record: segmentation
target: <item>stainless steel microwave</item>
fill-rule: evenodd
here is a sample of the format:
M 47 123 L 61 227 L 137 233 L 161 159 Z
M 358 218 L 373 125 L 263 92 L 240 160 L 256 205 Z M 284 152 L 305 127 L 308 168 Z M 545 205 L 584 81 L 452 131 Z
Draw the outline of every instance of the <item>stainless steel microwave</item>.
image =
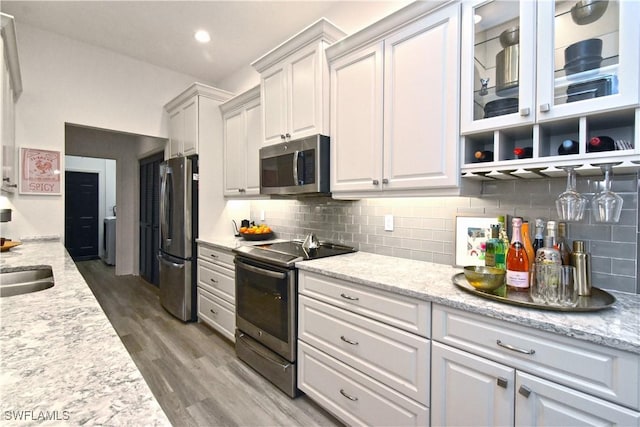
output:
M 260 193 L 272 195 L 315 195 L 330 194 L 329 176 L 330 171 L 329 166 L 329 136 L 315 135 L 309 137 L 260 148 Z

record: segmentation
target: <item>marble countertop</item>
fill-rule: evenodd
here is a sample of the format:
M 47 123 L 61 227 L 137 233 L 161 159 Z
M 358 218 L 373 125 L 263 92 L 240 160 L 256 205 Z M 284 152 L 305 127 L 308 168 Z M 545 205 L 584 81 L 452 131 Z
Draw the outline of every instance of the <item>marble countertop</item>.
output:
M 5 269 L 36 265 L 51 265 L 56 286 L 39 292 L 0 298 L 0 396 L 3 425 L 45 425 L 49 424 L 98 425 L 170 425 L 169 421 L 91 291 L 62 244 L 56 241 L 26 243 L 0 255 L 0 267 Z
M 295 263 L 299 269 L 309 271 L 408 296 L 422 299 L 470 312 L 545 331 L 555 333 L 614 348 L 640 354 L 640 296 L 618 292 L 609 291 L 617 300 L 613 307 L 595 312 L 566 313 L 519 307 L 489 300 L 458 289 L 451 281 L 452 276 L 463 270 L 449 266 L 361 252 L 349 254 Z

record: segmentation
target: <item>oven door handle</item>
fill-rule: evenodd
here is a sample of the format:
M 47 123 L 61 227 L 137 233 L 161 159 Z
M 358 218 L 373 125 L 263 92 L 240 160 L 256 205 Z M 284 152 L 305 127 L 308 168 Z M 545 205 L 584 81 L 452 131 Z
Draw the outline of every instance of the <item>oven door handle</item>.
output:
M 235 264 L 243 269 L 250 271 L 254 273 L 264 275 L 273 278 L 283 280 L 288 276 L 284 273 L 272 271 L 261 268 L 246 264 L 240 261 Z

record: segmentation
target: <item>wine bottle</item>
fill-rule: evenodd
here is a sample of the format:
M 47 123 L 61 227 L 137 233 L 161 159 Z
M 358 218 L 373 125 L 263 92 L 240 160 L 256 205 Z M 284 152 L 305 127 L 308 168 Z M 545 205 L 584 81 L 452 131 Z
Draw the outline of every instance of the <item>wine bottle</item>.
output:
M 571 259 L 571 251 L 568 243 L 566 239 L 566 223 L 560 221 L 558 224 L 556 243 L 558 250 L 559 250 L 562 262 L 562 265 L 570 265 Z
M 610 151 L 615 150 L 615 143 L 613 139 L 607 136 L 597 136 L 590 139 L 587 144 L 587 152 L 595 152 Z
M 534 249 L 535 253 L 539 249 L 544 246 L 544 220 L 538 217 L 535 221 L 535 232 L 533 244 Z
M 505 244 L 500 237 L 500 224 L 490 224 L 491 232 L 491 238 L 487 241 L 486 245 L 485 266 L 499 268 L 505 270 L 506 266 L 505 262 L 506 248 Z
M 479 150 L 474 153 L 474 161 L 477 162 L 490 162 L 494 160 L 494 155 L 493 151 L 487 150 Z
M 533 148 L 531 147 L 515 147 L 513 151 L 514 154 L 516 159 L 520 159 L 531 158 L 533 155 Z
M 577 154 L 579 153 L 579 144 L 576 140 L 567 139 L 562 142 L 558 148 L 558 155 L 562 155 Z
M 513 230 L 511 243 L 506 258 L 506 285 L 510 290 L 519 291 L 528 291 L 529 285 L 529 262 L 522 238 L 521 228 L 522 224 L 522 219 L 514 216 L 512 223 Z
M 531 242 L 529 228 L 529 224 L 527 221 L 523 221 L 521 226 L 522 242 L 523 242 L 529 263 L 529 271 L 532 271 L 535 255 L 535 251 Z

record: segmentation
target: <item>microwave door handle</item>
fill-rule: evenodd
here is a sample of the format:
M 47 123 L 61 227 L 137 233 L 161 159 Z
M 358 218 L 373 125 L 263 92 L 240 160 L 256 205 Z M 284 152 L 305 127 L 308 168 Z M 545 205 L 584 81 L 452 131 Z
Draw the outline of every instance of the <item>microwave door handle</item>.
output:
M 293 154 L 293 171 L 294 185 L 300 185 L 299 183 L 298 164 L 299 152 L 297 149 Z

